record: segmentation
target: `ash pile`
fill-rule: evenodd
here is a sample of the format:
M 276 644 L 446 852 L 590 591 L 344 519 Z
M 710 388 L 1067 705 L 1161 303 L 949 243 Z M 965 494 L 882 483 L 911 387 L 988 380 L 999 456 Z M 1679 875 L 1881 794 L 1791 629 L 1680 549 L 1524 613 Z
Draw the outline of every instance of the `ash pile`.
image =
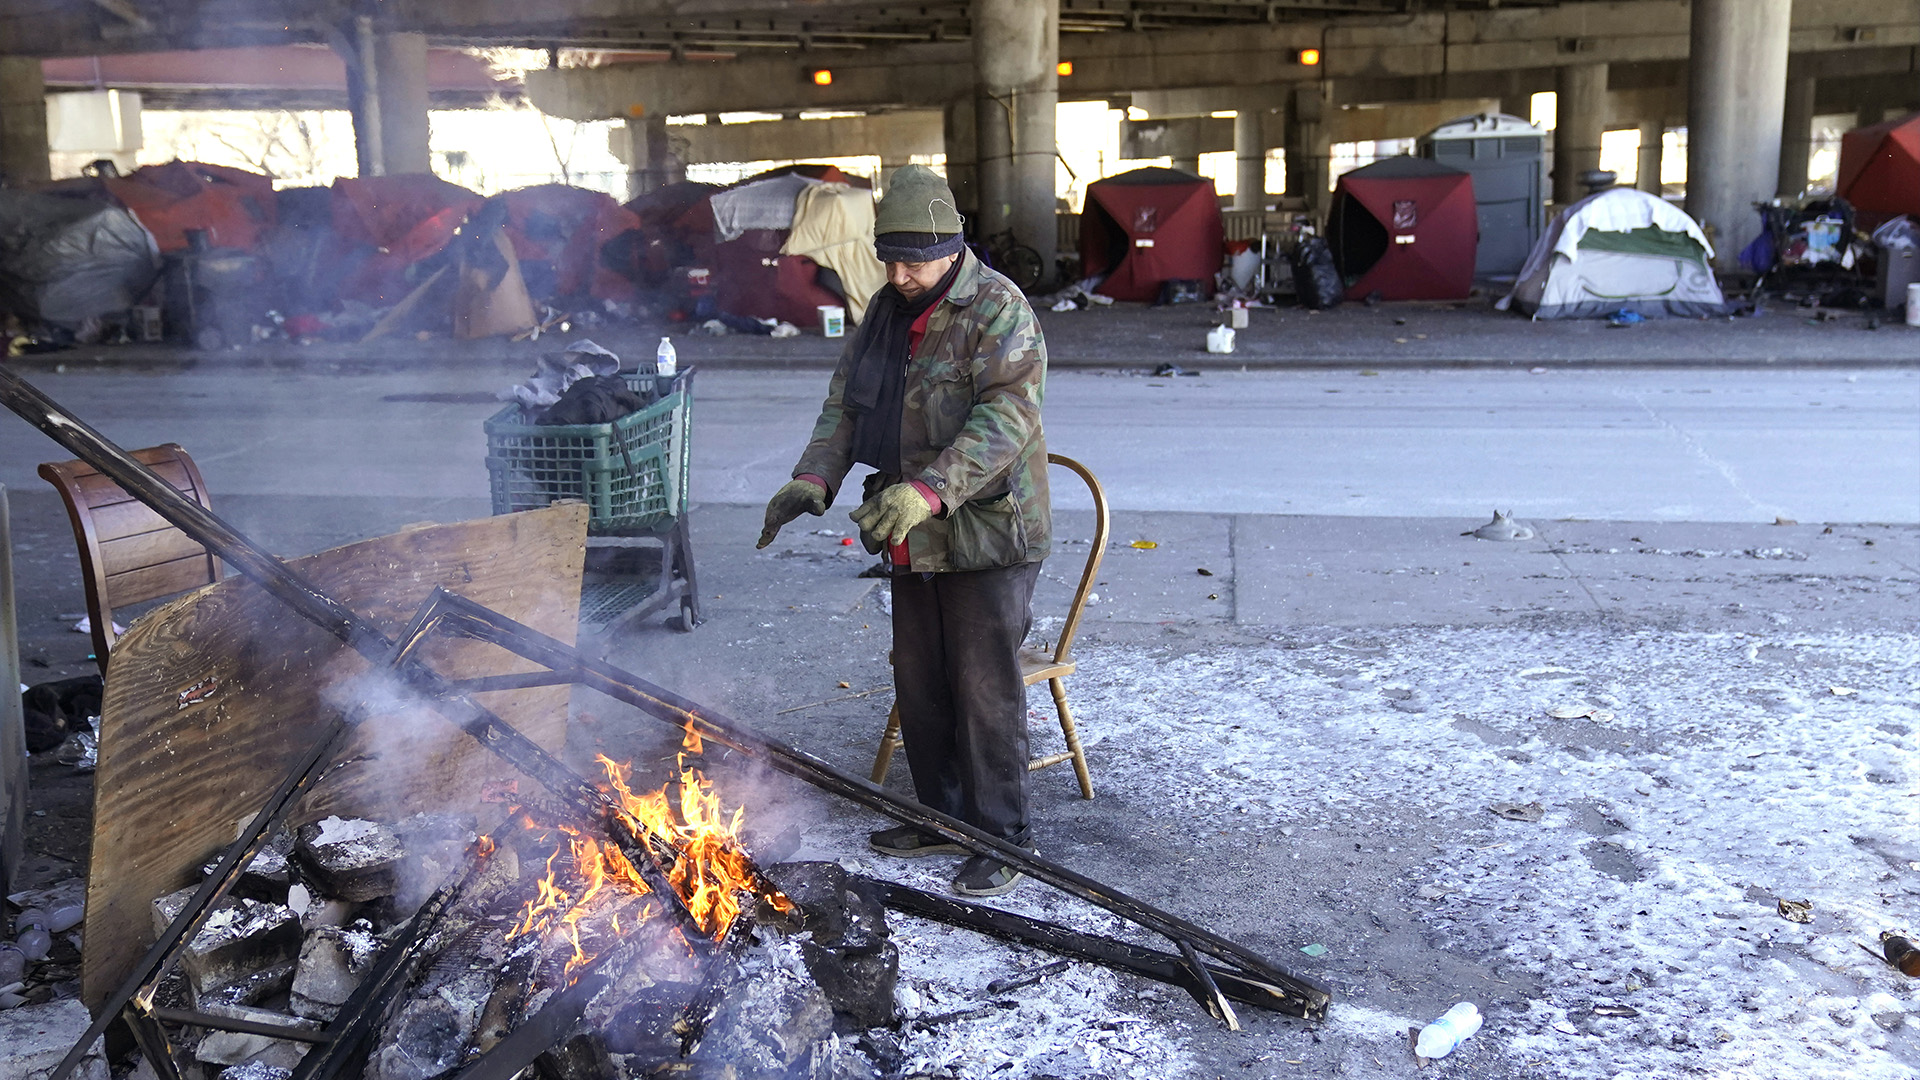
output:
M 674 897 L 664 901 L 617 846 L 537 800 L 503 802 L 504 818 L 484 833 L 470 815 L 418 815 L 392 822 L 332 817 L 273 835 L 187 946 L 153 1003 L 183 1080 L 283 1080 L 295 1076 L 406 1080 L 477 1076 L 604 1080 L 663 1076 L 872 1080 L 899 1072 L 895 993 L 899 964 L 879 890 L 833 863 L 797 862 L 756 869 L 708 783 L 691 769 L 663 791 L 634 797 L 619 767 L 607 761 L 608 783 L 628 807 L 679 850 L 671 876 Z M 153 901 L 156 935 L 173 922 L 195 893 L 192 887 Z M 217 1019 L 253 1030 L 217 1030 L 194 1022 Z M 382 970 L 382 955 L 412 959 Z M 791 833 L 769 842 L 791 849 Z

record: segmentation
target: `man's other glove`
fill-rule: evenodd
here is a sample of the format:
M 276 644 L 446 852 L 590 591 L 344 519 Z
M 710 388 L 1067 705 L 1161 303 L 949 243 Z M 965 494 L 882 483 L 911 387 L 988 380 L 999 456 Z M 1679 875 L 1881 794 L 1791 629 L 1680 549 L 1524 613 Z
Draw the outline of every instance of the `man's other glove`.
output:
M 924 495 L 911 483 L 901 483 L 887 487 L 852 512 L 849 517 L 862 529 L 863 538 L 874 542 L 896 544 L 903 543 L 911 529 L 930 518 L 934 512 Z
M 826 490 L 811 481 L 795 479 L 785 484 L 771 499 L 765 511 L 764 526 L 756 547 L 764 548 L 772 542 L 782 527 L 797 518 L 803 511 L 816 516 L 824 515 L 826 507 Z

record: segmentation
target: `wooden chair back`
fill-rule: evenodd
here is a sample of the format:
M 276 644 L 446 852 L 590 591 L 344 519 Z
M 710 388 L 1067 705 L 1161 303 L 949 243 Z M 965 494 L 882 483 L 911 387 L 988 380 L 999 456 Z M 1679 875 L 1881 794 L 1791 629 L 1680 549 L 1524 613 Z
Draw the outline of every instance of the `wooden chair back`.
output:
M 1089 594 L 1093 591 L 1106 549 L 1110 533 L 1110 514 L 1103 487 L 1090 470 L 1076 460 L 1062 455 L 1049 453 L 1048 464 L 1069 469 L 1088 485 L 1095 511 L 1095 526 L 1086 562 L 1079 582 L 1053 651 L 1054 664 L 1071 663 L 1071 646 L 1081 621 Z
M 222 574 L 218 560 L 202 546 L 82 460 L 41 463 L 37 472 L 60 492 L 75 532 L 96 660 L 104 674 L 114 642 L 113 621 L 115 609 L 218 582 Z M 210 499 L 199 470 L 183 447 L 171 443 L 134 451 L 130 455 L 167 482 L 210 509 Z

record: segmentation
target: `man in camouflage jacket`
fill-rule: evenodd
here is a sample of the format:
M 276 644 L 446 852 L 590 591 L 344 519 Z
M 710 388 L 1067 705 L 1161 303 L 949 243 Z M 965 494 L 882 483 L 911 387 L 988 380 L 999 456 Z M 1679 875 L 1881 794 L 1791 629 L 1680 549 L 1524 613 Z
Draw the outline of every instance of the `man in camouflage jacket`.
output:
M 1045 344 L 1037 321 L 1021 290 L 965 249 L 947 184 L 922 166 L 902 168 L 876 211 L 876 250 L 890 277 L 843 353 L 809 444 L 793 470 L 794 479 L 769 503 L 761 547 L 801 512 L 823 514 L 856 462 L 875 466 L 853 515 L 871 552 L 887 551 L 892 590 L 896 700 L 917 797 L 921 802 L 1011 842 L 1031 847 L 1027 807 L 1029 744 L 1019 647 L 1030 627 L 1032 590 L 1052 541 L 1046 453 L 1040 414 L 1046 371 Z M 994 859 L 977 855 L 961 867 L 953 886 L 965 895 L 997 895 L 1018 885 L 1020 873 Z M 901 857 L 964 853 L 964 849 L 909 826 L 873 834 L 869 843 L 880 853 Z

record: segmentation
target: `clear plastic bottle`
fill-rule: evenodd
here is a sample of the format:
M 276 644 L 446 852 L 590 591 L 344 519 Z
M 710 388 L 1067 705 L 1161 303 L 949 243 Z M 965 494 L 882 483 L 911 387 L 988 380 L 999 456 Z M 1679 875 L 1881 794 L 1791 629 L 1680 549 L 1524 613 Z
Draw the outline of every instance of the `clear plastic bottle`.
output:
M 669 337 L 662 336 L 656 355 L 656 374 L 663 377 L 673 377 L 677 371 L 677 355 Z
M 36 926 L 25 930 L 18 935 L 16 943 L 27 960 L 32 961 L 44 960 L 50 951 L 51 935 L 43 928 Z
M 1422 1058 L 1435 1059 L 1445 1057 L 1462 1042 L 1480 1029 L 1483 1019 L 1472 1002 L 1460 1002 L 1452 1007 L 1440 1018 L 1424 1027 L 1417 1038 L 1415 1053 Z

